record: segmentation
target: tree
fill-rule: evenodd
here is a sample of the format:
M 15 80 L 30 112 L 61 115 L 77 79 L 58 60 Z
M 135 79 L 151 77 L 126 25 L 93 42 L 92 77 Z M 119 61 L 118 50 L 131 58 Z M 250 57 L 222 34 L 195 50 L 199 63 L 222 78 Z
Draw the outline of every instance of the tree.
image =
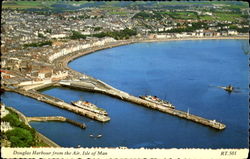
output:
M 44 42 L 32 43 L 28 44 L 24 44 L 25 49 L 27 47 L 41 47 L 45 45 L 47 45 L 51 46 L 52 45 L 52 41 L 42 41 Z
M 18 127 L 21 123 L 21 122 L 16 114 L 10 113 L 8 114 L 4 117 L 3 116 L 2 121 L 6 121 L 9 122 L 12 127 Z
M 124 39 L 129 39 L 129 37 L 137 34 L 138 33 L 134 30 L 126 28 L 126 29 L 120 31 L 106 32 L 104 34 L 104 32 L 92 35 L 95 37 L 102 38 L 108 36 L 106 37 L 111 37 L 117 40 Z
M 72 35 L 69 37 L 72 39 L 86 39 L 86 36 L 82 34 L 81 33 L 76 31 L 72 31 Z
M 38 37 L 41 38 L 45 38 L 45 37 L 42 33 L 38 33 Z
M 95 26 L 94 31 L 99 31 L 103 28 L 101 27 L 96 27 Z
M 8 139 L 11 143 L 11 147 L 29 147 L 33 145 L 35 141 L 34 142 L 34 138 L 31 132 L 25 129 L 21 128 L 13 128 L 15 129 L 6 132 L 6 135 Z

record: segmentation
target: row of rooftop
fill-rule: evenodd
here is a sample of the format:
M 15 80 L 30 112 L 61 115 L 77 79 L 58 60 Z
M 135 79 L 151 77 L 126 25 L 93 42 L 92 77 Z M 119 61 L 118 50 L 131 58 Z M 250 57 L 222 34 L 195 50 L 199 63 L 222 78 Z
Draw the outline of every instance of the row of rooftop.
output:
M 212 21 L 200 22 L 208 27 L 203 27 L 203 25 L 192 32 L 168 33 L 165 31 L 190 27 L 200 21 L 196 19 L 174 19 L 170 16 L 164 16 L 159 19 L 155 18 L 135 18 L 139 14 L 154 14 L 157 10 L 150 10 L 144 11 L 138 10 L 134 10 L 123 8 L 113 11 L 95 8 L 82 10 L 72 12 L 56 13 L 52 13 L 44 15 L 39 13 L 8 10 L 2 10 L 1 37 L 1 70 L 2 84 L 13 85 L 19 85 L 19 86 L 37 83 L 48 82 L 65 79 L 70 73 L 57 66 L 53 65 L 55 60 L 61 57 L 84 49 L 97 48 L 118 41 L 110 37 L 99 38 L 90 36 L 93 34 L 109 31 L 118 31 L 126 28 L 135 29 L 138 34 L 129 38 L 132 39 L 155 39 L 174 38 L 197 37 L 236 36 L 241 34 L 236 30 L 230 29 L 229 25 L 233 24 L 239 28 L 244 28 L 249 26 L 244 23 L 244 19 L 240 19 L 236 22 L 228 21 Z M 90 35 L 86 39 L 72 40 L 68 38 L 72 33 L 73 30 L 79 32 L 83 35 Z M 51 41 L 52 45 L 46 45 L 39 47 L 24 47 L 25 44 L 34 43 L 44 41 Z M 196 14 L 212 16 L 211 12 L 199 10 Z M 163 11 L 159 9 L 158 12 Z
M 6 48 L 6 50 L 11 50 L 14 48 L 20 48 L 24 44 L 38 41 L 42 41 L 45 39 L 52 39 L 65 38 L 71 35 L 73 30 L 81 32 L 84 36 L 107 31 L 117 31 L 125 29 L 125 28 L 136 29 L 138 33 L 143 34 L 150 32 L 158 32 L 170 30 L 176 28 L 181 28 L 190 26 L 194 23 L 200 22 L 201 20 L 192 18 L 188 19 L 175 19 L 169 15 L 161 15 L 159 19 L 154 17 L 142 19 L 143 18 L 135 18 L 138 13 L 142 14 L 150 15 L 157 11 L 144 11 L 121 8 L 119 10 L 115 10 L 115 14 L 104 9 L 99 9 L 93 8 L 91 9 L 83 10 L 67 13 L 55 13 L 47 15 L 42 15 L 37 13 L 7 10 L 2 11 L 2 47 Z M 244 28 L 249 27 L 246 19 L 240 17 L 236 17 L 237 21 L 204 21 L 208 24 L 207 30 L 217 31 L 223 29 L 228 30 L 230 25 L 233 25 L 239 28 Z M 198 15 L 214 16 L 212 12 L 205 11 L 185 10 L 189 12 L 194 12 Z M 157 12 L 163 12 L 161 9 Z M 221 23 L 225 25 L 220 26 Z M 163 10 L 166 12 L 169 10 Z M 199 29 L 205 29 L 204 27 Z

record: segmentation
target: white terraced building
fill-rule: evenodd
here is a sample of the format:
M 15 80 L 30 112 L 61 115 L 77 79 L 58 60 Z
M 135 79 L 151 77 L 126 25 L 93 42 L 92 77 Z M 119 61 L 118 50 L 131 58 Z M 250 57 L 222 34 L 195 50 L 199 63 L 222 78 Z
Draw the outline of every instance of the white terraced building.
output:
M 113 42 L 117 40 L 114 39 L 109 37 L 105 38 L 103 38 L 103 39 L 93 43 L 94 44 L 81 44 L 67 48 L 65 48 L 61 50 L 58 52 L 54 53 L 54 54 L 49 56 L 49 58 L 48 58 L 50 62 L 51 62 L 56 59 L 60 57 L 74 52 L 77 51 L 92 47 L 98 46 L 102 46 L 106 44 L 107 43 Z
M 9 122 L 1 121 L 1 132 L 5 132 L 9 130 L 13 129 L 10 125 L 10 123 Z M 8 113 L 9 115 L 9 111 L 5 109 L 5 105 L 3 104 L 1 104 L 1 118 L 5 117 Z
M 1 118 L 2 118 L 8 114 L 9 112 L 9 111 L 5 109 L 5 105 L 3 104 L 1 104 Z
M 9 122 L 1 121 L 1 132 L 5 132 L 9 130 L 10 130 L 14 129 L 11 127 Z
M 65 48 L 58 52 L 53 54 L 54 55 L 49 56 L 49 61 L 51 62 L 57 58 L 58 58 L 60 57 L 76 51 L 78 51 L 82 49 L 86 49 L 86 48 L 90 47 L 90 44 L 85 44 L 83 45 L 78 45 L 73 47 L 67 48 Z

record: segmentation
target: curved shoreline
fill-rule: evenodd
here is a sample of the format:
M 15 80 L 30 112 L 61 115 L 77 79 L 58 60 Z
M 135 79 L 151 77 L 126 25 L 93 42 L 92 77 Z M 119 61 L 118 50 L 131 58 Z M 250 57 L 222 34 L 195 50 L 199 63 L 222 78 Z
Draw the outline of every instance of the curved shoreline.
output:
M 78 51 L 77 53 L 72 55 L 72 53 L 68 55 L 64 56 L 59 59 L 54 60 L 57 61 L 55 62 L 60 61 L 60 63 L 62 63 L 62 65 L 63 69 L 64 69 L 77 73 L 83 74 L 83 73 L 77 72 L 78 71 L 72 69 L 69 67 L 68 66 L 69 62 L 73 61 L 73 60 L 78 58 L 82 56 L 88 55 L 89 54 L 94 53 L 98 51 L 110 48 L 126 45 L 134 43 L 137 43 L 137 41 L 130 40 L 128 41 L 120 41 L 112 43 L 110 43 L 104 46 L 99 47 L 89 48 L 85 50 Z M 89 76 L 85 74 L 84 74 L 85 76 Z
M 119 41 L 112 43 L 110 43 L 104 46 L 100 47 L 96 47 L 87 49 L 82 51 L 78 51 L 78 53 L 73 55 L 70 54 L 65 56 L 58 60 L 61 61 L 63 65 L 61 66 L 65 69 L 75 72 L 79 73 L 81 72 L 76 72 L 78 71 L 72 69 L 68 66 L 69 62 L 73 61 L 73 60 L 86 55 L 97 52 L 98 51 L 110 48 L 126 45 L 135 43 L 154 42 L 161 42 L 174 41 L 193 40 L 234 40 L 232 39 L 238 40 L 242 39 L 242 40 L 246 39 L 245 40 L 249 39 L 249 36 L 248 35 L 244 36 L 236 36 L 218 37 L 204 37 L 198 38 L 200 37 L 184 38 L 176 38 L 158 39 L 139 39 L 125 40 Z M 85 76 L 89 76 L 85 74 L 84 74 Z M 81 73 L 82 74 L 84 73 Z
M 85 88 L 85 90 L 93 91 L 99 93 L 103 93 L 103 94 L 118 98 L 131 103 L 141 105 L 145 107 L 153 109 L 182 118 L 207 126 L 220 130 L 226 129 L 226 125 L 222 123 L 218 122 L 214 125 L 213 120 L 205 118 L 179 110 L 173 110 L 163 109 L 162 107 L 143 100 L 135 96 L 129 94 L 113 87 L 105 83 L 90 76 L 84 74 L 85 73 L 80 73 L 68 67 L 67 64 L 74 59 L 94 52 L 100 50 L 108 48 L 135 43 L 137 43 L 144 42 L 142 43 L 151 42 L 171 41 L 186 40 L 217 40 L 244 39 L 248 39 L 248 36 L 244 36 L 238 37 L 240 36 L 236 37 L 221 37 L 199 38 L 188 38 L 176 39 L 178 38 L 172 39 L 160 39 L 162 40 L 156 39 L 158 40 L 152 39 L 143 39 L 135 40 L 135 39 L 124 41 L 118 41 L 115 43 L 110 43 L 104 46 L 100 47 L 95 47 L 89 48 L 80 52 L 76 52 L 69 55 L 64 62 L 64 66 L 71 70 L 80 74 L 81 74 L 80 79 L 81 79 L 81 76 L 85 75 L 87 78 L 83 80 L 79 80 L 81 82 L 91 83 L 91 82 L 95 83 L 93 88 Z M 78 76 L 74 76 L 73 80 L 77 80 Z M 101 85 L 97 85 L 101 83 L 102 84 L 107 87 L 102 87 Z M 62 57 L 61 59 L 65 59 L 65 58 Z

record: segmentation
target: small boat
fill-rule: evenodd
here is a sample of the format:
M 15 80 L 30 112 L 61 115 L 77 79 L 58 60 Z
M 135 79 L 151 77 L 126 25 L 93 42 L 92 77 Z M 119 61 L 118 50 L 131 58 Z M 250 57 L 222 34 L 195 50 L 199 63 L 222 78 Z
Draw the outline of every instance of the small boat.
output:
M 218 86 L 210 85 L 210 86 L 219 88 L 225 90 L 223 91 L 227 91 L 229 93 L 247 93 L 245 92 L 244 91 L 244 90 L 248 91 L 250 89 L 246 88 L 243 88 L 235 87 L 231 85 L 225 86 Z
M 230 85 L 226 86 L 228 87 L 223 88 L 224 90 L 231 93 L 234 89 L 234 87 Z
M 93 135 L 91 134 L 88 136 L 93 137 Z
M 154 103 L 167 107 L 172 109 L 176 109 L 175 108 L 170 102 L 159 99 L 157 96 L 152 96 L 149 95 L 145 96 L 139 96 L 140 98 Z
M 102 137 L 102 135 L 97 135 L 97 139 L 98 138 Z
M 233 87 L 230 85 L 226 86 L 227 87 L 223 86 L 217 86 L 217 87 L 222 89 L 230 93 L 234 91 L 234 87 Z

